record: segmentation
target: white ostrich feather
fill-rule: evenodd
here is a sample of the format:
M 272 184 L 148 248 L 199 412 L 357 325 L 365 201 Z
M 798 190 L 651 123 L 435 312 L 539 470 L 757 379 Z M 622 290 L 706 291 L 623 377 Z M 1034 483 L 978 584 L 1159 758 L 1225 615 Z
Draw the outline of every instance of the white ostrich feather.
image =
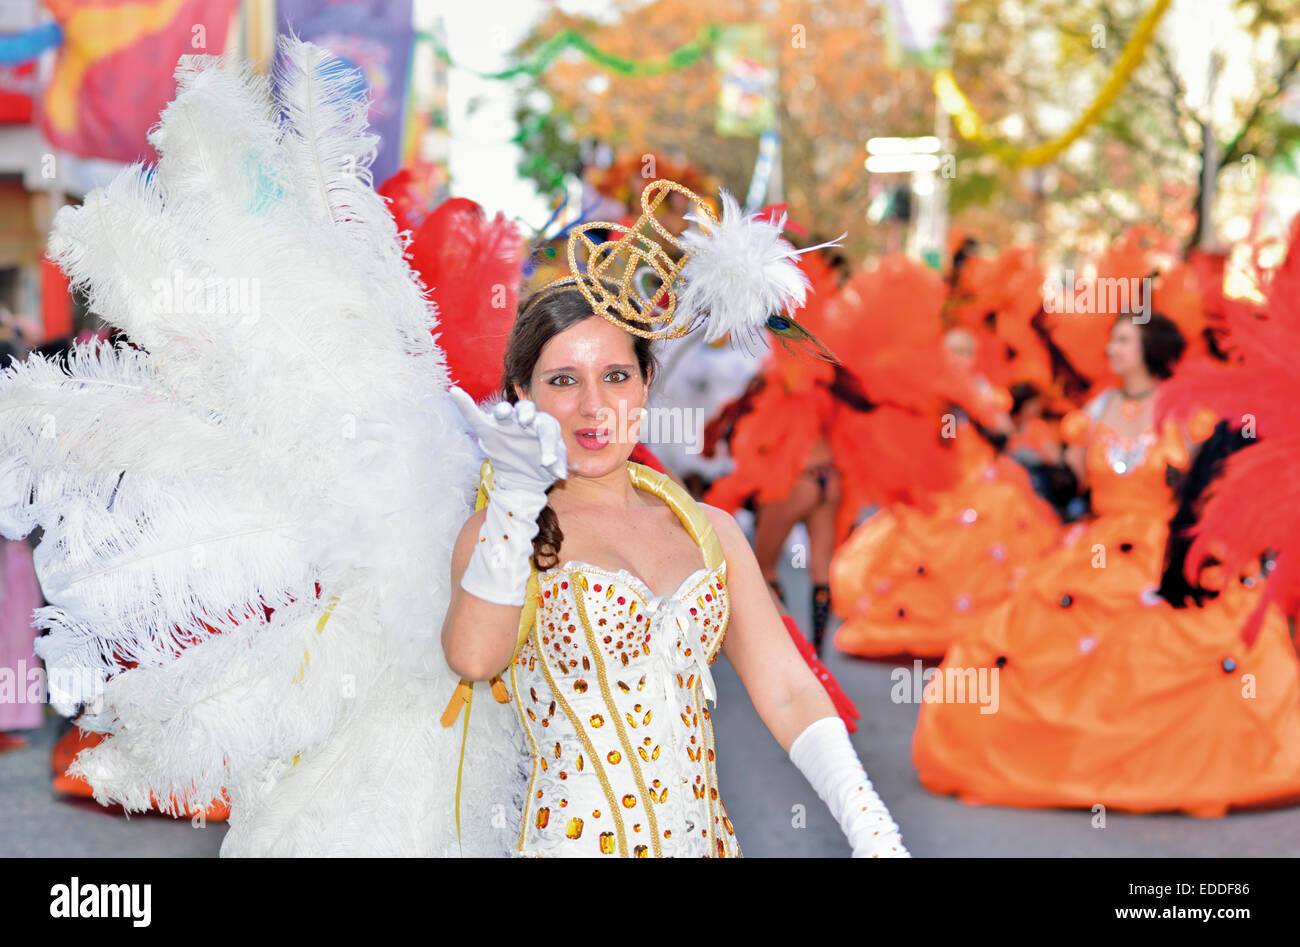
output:
M 56 218 L 49 251 L 100 315 L 138 345 L 75 345 L 66 368 L 35 356 L 0 373 L 0 533 L 16 538 L 43 527 L 35 563 L 48 604 L 36 614 L 54 702 L 66 715 L 87 704 L 79 724 L 109 736 L 73 764 L 103 802 L 186 811 L 227 792 L 232 809 L 223 855 L 457 854 L 452 808 L 461 731 L 438 723 L 457 678 L 445 664 L 438 635 L 447 605 L 451 546 L 470 510 L 480 457 L 449 397 L 446 362 L 433 337 L 437 313 L 403 258 L 401 238 L 369 178 L 376 142 L 340 62 L 313 44 L 282 38 L 274 84 L 221 57 L 183 57 L 177 69 L 178 93 L 150 137 L 161 155 L 156 169 L 137 165 Z M 527 759 L 514 708 L 479 699 L 470 730 L 462 814 L 465 854 L 499 854 L 513 835 L 491 825 L 492 805 L 519 812 Z
M 838 244 L 840 239 L 799 251 L 781 236 L 786 220 L 784 213 L 777 223 L 744 212 L 729 191 L 719 190 L 723 210 L 718 222 L 691 213 L 685 216 L 697 226 L 689 227 L 681 238 L 690 256 L 681 273 L 684 284 L 678 295 L 674 325 L 693 328 L 705 322 L 705 342 L 714 342 L 731 332 L 733 339 L 744 341 L 762 332 L 770 315 L 803 308 L 810 282 L 795 261 L 801 253 Z

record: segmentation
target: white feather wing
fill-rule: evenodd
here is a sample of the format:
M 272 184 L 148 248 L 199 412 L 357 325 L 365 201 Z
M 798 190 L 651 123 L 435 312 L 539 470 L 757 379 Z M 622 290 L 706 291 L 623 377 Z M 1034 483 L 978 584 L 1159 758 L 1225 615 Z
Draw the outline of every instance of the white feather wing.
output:
M 37 569 L 50 604 L 40 614 L 39 652 L 69 686 L 58 696 L 63 710 L 90 701 L 81 724 L 111 735 L 75 763 L 101 798 L 138 810 L 155 801 L 182 809 L 228 791 L 233 809 L 223 854 L 449 854 L 455 835 L 452 804 L 461 730 L 442 728 L 437 719 L 456 679 L 442 658 L 438 634 L 447 603 L 451 544 L 469 511 L 479 458 L 448 395 L 446 361 L 433 339 L 436 314 L 404 260 L 395 224 L 370 185 L 368 165 L 375 149 L 352 73 L 312 44 L 283 39 L 274 90 L 242 68 L 208 57 L 185 57 L 178 69 L 179 92 L 151 136 L 161 155 L 157 169 L 137 166 L 57 218 L 49 250 L 98 312 L 141 346 L 75 350 L 67 373 L 37 358 L 0 377 L 0 527 L 11 537 L 43 526 Z M 479 700 L 466 750 L 465 853 L 499 853 L 513 836 L 487 817 L 497 804 L 513 828 L 523 781 L 523 743 L 513 707 Z

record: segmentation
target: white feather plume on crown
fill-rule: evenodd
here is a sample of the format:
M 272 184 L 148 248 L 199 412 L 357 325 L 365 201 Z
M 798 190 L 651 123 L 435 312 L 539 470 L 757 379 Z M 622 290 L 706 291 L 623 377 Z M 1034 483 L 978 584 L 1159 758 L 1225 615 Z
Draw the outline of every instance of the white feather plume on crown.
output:
M 71 772 L 86 776 L 99 801 L 190 810 L 227 791 L 232 809 L 222 854 L 444 854 L 456 847 L 452 805 L 460 733 L 440 726 L 437 717 L 458 678 L 445 664 L 437 634 L 448 602 L 451 543 L 468 514 L 480 458 L 447 394 L 446 360 L 432 338 L 436 312 L 405 262 L 395 223 L 370 185 L 373 144 L 352 72 L 313 44 L 282 38 L 273 96 L 266 79 L 216 57 L 183 57 L 177 69 L 178 93 L 150 138 L 161 154 L 157 168 L 136 165 L 56 218 L 49 251 L 102 317 L 140 346 L 74 346 L 66 370 L 35 355 L 0 374 L 0 531 L 14 539 L 42 526 L 36 566 L 48 604 L 36 615 L 56 706 L 66 714 L 89 702 L 80 724 L 110 737 L 79 756 Z M 465 852 L 497 855 L 510 840 L 487 824 L 491 806 L 523 793 L 525 753 L 513 708 L 482 700 L 466 753 Z
M 695 223 L 679 238 L 690 255 L 680 275 L 685 284 L 678 293 L 675 325 L 695 326 L 704 321 L 706 342 L 712 343 L 730 333 L 741 342 L 762 332 L 770 314 L 793 311 L 804 306 L 810 282 L 796 261 L 800 254 L 823 247 L 837 245 L 842 238 L 799 251 L 781 236 L 787 219 L 784 213 L 777 222 L 744 212 L 730 192 L 720 188 L 722 213 L 717 223 L 701 215 L 687 214 L 686 219 Z

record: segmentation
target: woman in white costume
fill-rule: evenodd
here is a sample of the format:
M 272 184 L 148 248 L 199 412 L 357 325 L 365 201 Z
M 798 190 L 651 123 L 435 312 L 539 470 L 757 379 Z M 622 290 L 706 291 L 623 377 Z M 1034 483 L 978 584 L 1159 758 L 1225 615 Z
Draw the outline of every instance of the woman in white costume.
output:
M 889 814 L 873 791 L 827 693 L 797 651 L 780 619 L 748 542 L 730 513 L 696 503 L 664 475 L 628 461 L 638 430 L 617 420 L 641 417 L 655 365 L 647 338 L 635 336 L 613 319 L 597 319 L 577 285 L 544 289 L 525 302 L 508 346 L 503 383 L 508 399 L 486 415 L 454 389 L 492 465 L 491 499 L 464 524 L 452 555 L 452 579 L 457 583 L 442 631 L 450 667 L 471 679 L 486 680 L 508 664 L 520 718 L 531 745 L 532 769 L 518 840 L 519 854 L 567 856 L 738 856 L 742 854 L 717 786 L 714 741 L 707 702 L 716 698 L 709 666 L 722 651 L 740 676 L 766 726 L 835 814 L 859 857 L 907 855 Z M 536 597 L 535 619 L 521 648 L 515 650 L 526 592 Z

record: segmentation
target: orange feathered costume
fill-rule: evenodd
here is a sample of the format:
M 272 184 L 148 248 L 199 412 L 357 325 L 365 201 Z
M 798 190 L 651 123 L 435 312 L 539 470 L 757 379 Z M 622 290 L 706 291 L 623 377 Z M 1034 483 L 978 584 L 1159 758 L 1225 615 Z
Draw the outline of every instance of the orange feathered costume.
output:
M 943 415 L 944 403 L 958 403 L 977 421 L 986 424 L 1011 406 L 1004 390 L 940 368 L 940 311 L 959 299 L 959 316 L 980 327 L 987 312 L 1007 310 L 999 325 L 1028 325 L 1025 287 L 1042 281 L 1037 277 L 1009 279 L 1011 268 L 1025 264 L 1024 255 L 1012 255 L 985 267 L 974 257 L 962 268 L 967 280 L 952 297 L 937 273 L 903 258 L 886 258 L 875 268 L 861 275 L 861 323 L 896 327 L 895 344 L 883 349 L 926 380 L 928 400 L 924 431 L 946 433 L 957 476 L 945 484 L 915 473 L 917 461 L 928 470 L 930 454 L 896 437 L 888 450 L 866 453 L 851 435 L 847 439 L 856 466 L 871 470 L 876 481 L 898 475 L 912 479 L 914 494 L 862 488 L 853 498 L 858 510 L 865 501 L 885 506 L 863 523 L 837 551 L 831 565 L 832 606 L 844 620 L 834 636 L 835 647 L 858 656 L 913 655 L 938 657 L 964 626 L 975 622 L 1011 593 L 1021 572 L 1057 538 L 1058 520 L 1050 507 L 1035 495 L 1025 469 L 994 449 L 967 421 L 957 425 L 955 414 Z M 872 376 L 886 381 L 884 390 L 915 390 L 917 383 L 879 370 Z M 1034 351 L 1028 338 L 1022 345 L 1026 365 Z
M 1276 567 L 1267 584 L 1267 596 L 1243 633 L 1248 644 L 1258 632 L 1266 602 L 1277 601 L 1290 616 L 1300 611 L 1300 496 L 1295 475 L 1300 466 L 1300 410 L 1296 403 L 1300 374 L 1296 351 L 1300 350 L 1300 216 L 1293 223 L 1285 262 L 1267 279 L 1268 301 L 1262 309 L 1245 301 L 1218 297 L 1212 301 L 1233 365 L 1225 370 L 1202 362 L 1180 372 L 1157 403 L 1157 410 L 1172 417 L 1184 417 L 1205 403 L 1259 442 L 1228 458 L 1221 476 L 1211 486 L 1187 561 L 1188 576 L 1213 551 L 1230 566 L 1240 566 L 1268 548 L 1277 551 Z M 1203 259 L 1211 274 L 1223 268 Z
M 808 255 L 800 259 L 814 289 L 798 319 L 840 359 L 841 367 L 774 348 L 729 440 L 734 472 L 715 482 L 703 499 L 709 503 L 734 512 L 751 497 L 759 503 L 779 501 L 789 493 L 819 437 L 829 440 L 843 487 L 836 517 L 837 543 L 848 534 L 859 511 L 865 503 L 915 502 L 957 481 L 957 454 L 939 434 L 941 390 L 933 381 L 932 354 L 938 343 L 937 314 L 945 289 L 931 270 L 900 257 L 883 259 L 876 269 L 855 275 L 838 293 L 830 267 L 819 257 Z

